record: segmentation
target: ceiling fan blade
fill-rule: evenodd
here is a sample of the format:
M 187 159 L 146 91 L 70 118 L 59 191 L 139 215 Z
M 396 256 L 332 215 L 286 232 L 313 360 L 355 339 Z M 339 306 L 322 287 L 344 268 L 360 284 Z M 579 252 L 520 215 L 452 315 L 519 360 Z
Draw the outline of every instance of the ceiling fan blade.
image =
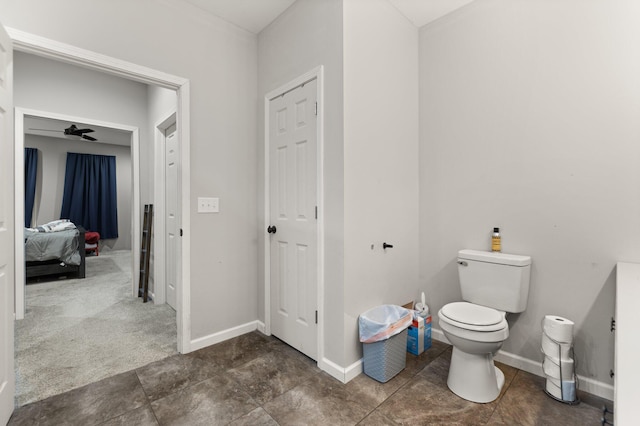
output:
M 64 132 L 60 130 L 45 129 L 29 128 L 29 130 L 36 131 L 40 131 L 57 132 Z
M 82 135 L 82 138 L 85 139 L 92 141 L 97 141 L 97 139 L 90 136 L 84 135 Z

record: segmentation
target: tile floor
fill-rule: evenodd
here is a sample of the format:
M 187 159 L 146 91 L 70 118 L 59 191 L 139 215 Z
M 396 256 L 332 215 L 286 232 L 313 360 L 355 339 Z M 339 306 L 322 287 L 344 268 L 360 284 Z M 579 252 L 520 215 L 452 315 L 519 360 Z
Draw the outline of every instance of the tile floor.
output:
M 507 382 L 499 399 L 489 404 L 474 404 L 459 398 L 448 390 L 446 381 L 451 351 L 448 345 L 434 340 L 432 348 L 418 357 L 407 354 L 407 368 L 384 385 L 362 374 L 344 385 L 318 369 L 313 361 L 274 338 L 253 332 L 186 355 L 177 355 L 17 409 L 10 421 L 10 425 L 300 425 L 560 425 L 599 425 L 604 402 L 611 408 L 611 403 L 586 394 L 581 394 L 582 403 L 573 407 L 550 399 L 543 391 L 544 379 L 501 364 Z

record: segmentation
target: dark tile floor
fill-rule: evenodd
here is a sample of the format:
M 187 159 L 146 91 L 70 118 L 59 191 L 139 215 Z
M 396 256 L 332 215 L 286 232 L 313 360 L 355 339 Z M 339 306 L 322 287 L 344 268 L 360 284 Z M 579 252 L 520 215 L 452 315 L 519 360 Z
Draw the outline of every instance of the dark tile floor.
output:
M 505 365 L 499 365 L 506 377 L 505 386 L 499 399 L 489 404 L 474 404 L 459 398 L 448 390 L 446 381 L 451 351 L 448 345 L 434 340 L 432 348 L 418 357 L 407 354 L 407 368 L 384 385 L 362 374 L 344 385 L 318 369 L 313 361 L 274 338 L 254 332 L 186 355 L 179 355 L 16 409 L 9 425 L 284 425 L 564 425 L 599 425 L 603 400 L 582 393 L 580 405 L 571 406 L 554 401 L 543 392 L 544 379 Z

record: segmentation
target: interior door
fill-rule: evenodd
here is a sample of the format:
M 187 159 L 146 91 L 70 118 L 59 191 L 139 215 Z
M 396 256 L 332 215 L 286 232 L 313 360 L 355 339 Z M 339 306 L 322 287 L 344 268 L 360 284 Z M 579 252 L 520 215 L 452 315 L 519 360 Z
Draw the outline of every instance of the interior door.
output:
M 177 298 L 176 294 L 177 272 L 177 258 L 178 252 L 177 247 L 179 235 L 178 212 L 178 164 L 179 160 L 178 145 L 178 141 L 175 123 L 165 130 L 165 157 L 166 161 L 165 186 L 166 218 L 165 217 L 166 237 L 166 257 L 165 268 L 166 276 L 165 280 L 166 286 L 166 301 L 175 311 Z
M 316 80 L 307 83 L 272 100 L 269 105 L 270 219 L 269 233 L 270 245 L 271 330 L 274 335 L 313 359 L 317 358 L 317 181 L 317 151 Z
M 0 424 L 6 424 L 13 412 L 15 388 L 14 373 L 14 234 L 14 161 L 12 84 L 12 42 L 4 29 L 0 24 Z

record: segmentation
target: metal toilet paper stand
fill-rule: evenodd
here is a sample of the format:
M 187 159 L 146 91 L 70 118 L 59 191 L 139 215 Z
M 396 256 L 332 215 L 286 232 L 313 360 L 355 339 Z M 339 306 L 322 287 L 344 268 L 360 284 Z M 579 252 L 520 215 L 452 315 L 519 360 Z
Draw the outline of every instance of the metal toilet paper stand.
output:
M 580 403 L 580 401 L 577 395 L 578 385 L 578 380 L 575 371 L 575 362 L 574 360 L 571 376 L 575 383 L 575 399 L 571 401 L 565 399 L 564 391 L 565 392 L 564 386 L 562 386 L 563 378 L 562 345 L 563 343 L 551 338 L 547 333 L 543 331 L 543 334 L 557 346 L 558 367 L 559 367 L 560 374 L 559 374 L 561 398 L 558 398 L 547 390 L 545 385 L 545 393 L 551 398 L 559 402 L 570 405 L 576 405 Z M 575 359 L 573 343 L 570 343 L 569 353 L 571 361 Z M 545 356 L 550 355 L 545 353 L 541 346 L 541 351 Z M 550 380 L 550 379 L 545 373 L 546 380 Z

